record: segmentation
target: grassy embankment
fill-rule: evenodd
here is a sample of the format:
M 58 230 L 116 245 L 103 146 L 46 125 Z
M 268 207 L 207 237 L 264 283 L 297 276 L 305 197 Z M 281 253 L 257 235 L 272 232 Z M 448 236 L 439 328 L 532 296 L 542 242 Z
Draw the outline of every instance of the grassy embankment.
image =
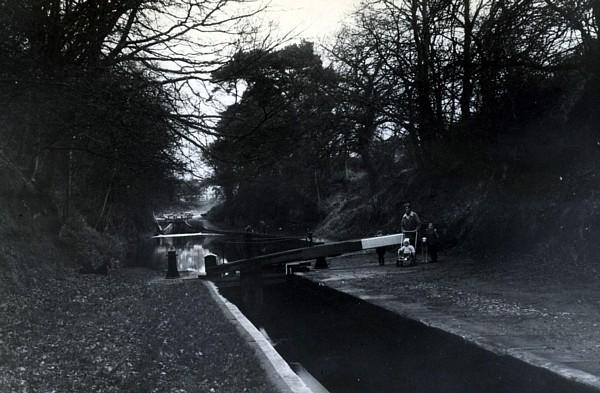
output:
M 97 268 L 108 261 L 125 258 L 125 245 L 118 238 L 101 235 L 79 218 L 63 225 L 60 215 L 50 198 L 38 191 L 9 160 L 0 157 L 0 331 L 0 392 L 93 391 L 112 392 L 124 391 L 171 392 L 202 391 L 211 392 L 269 392 L 274 391 L 249 348 L 212 300 L 206 289 L 196 280 L 169 286 L 156 281 L 157 273 L 148 270 L 127 268 L 104 275 L 78 273 L 79 268 Z

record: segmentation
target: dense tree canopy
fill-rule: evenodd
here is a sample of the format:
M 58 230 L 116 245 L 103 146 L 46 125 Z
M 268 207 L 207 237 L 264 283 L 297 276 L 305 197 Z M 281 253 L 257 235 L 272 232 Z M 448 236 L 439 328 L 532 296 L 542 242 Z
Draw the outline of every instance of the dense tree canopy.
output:
M 332 170 L 331 163 L 340 152 L 336 143 L 338 122 L 334 112 L 335 102 L 330 92 L 336 81 L 336 76 L 331 70 L 323 68 L 320 58 L 314 53 L 312 44 L 306 42 L 298 45 L 292 45 L 274 52 L 256 51 L 238 53 L 231 62 L 213 74 L 214 80 L 227 90 L 243 82 L 245 89 L 239 102 L 227 107 L 217 128 L 217 139 L 212 145 L 208 157 L 208 162 L 214 170 L 214 184 L 221 186 L 227 201 L 241 200 L 255 207 L 252 219 L 258 221 L 261 215 L 268 218 L 277 217 L 283 221 L 309 221 L 319 219 L 318 204 L 325 182 Z M 233 202 L 229 207 L 235 210 Z
M 132 203 L 148 204 L 139 195 L 154 195 L 186 168 L 184 142 L 201 149 L 213 173 L 211 181 L 221 189 L 232 217 L 242 221 L 315 222 L 327 208 L 324 201 L 339 192 L 356 192 L 374 203 L 398 182 L 398 173 L 410 169 L 429 176 L 440 176 L 454 168 L 481 168 L 485 171 L 543 153 L 524 141 L 543 127 L 547 138 L 570 132 L 580 132 L 582 140 L 595 143 L 600 61 L 600 7 L 598 1 L 498 0 L 364 0 L 336 37 L 320 51 L 331 65 L 325 66 L 311 43 L 305 42 L 274 49 L 264 44 L 251 50 L 242 44 L 258 36 L 241 21 L 261 9 L 230 13 L 228 5 L 239 5 L 243 0 L 135 0 L 98 2 L 82 0 L 0 0 L 0 118 L 3 155 L 9 156 L 39 187 L 52 193 L 67 216 L 70 205 L 78 205 L 99 229 L 115 225 L 114 219 Z M 217 114 L 210 104 L 226 94 L 236 95 L 235 102 Z M 587 126 L 570 127 L 575 121 Z
M 98 229 L 119 226 L 136 212 L 148 216 L 152 202 L 168 196 L 171 185 L 187 166 L 184 143 L 201 146 L 202 136 L 211 132 L 210 115 L 202 104 L 207 95 L 199 94 L 210 75 L 245 38 L 245 18 L 260 10 L 256 8 L 240 13 L 242 0 L 134 0 L 112 1 L 64 0 L 1 0 L 0 6 L 0 137 L 3 141 L 2 153 L 17 163 L 38 188 L 53 196 L 67 217 L 71 206 L 78 207 Z
M 278 203 L 272 194 L 285 195 L 285 191 L 298 190 L 298 195 L 319 195 L 320 199 L 331 196 L 342 171 L 346 180 L 349 166 L 366 174 L 359 178 L 360 191 L 369 190 L 370 198 L 394 187 L 396 174 L 414 167 L 423 175 L 439 176 L 456 167 L 483 172 L 512 165 L 523 157 L 543 159 L 545 154 L 536 143 L 528 143 L 543 126 L 545 138 L 562 138 L 565 130 L 576 134 L 584 147 L 599 132 L 594 127 L 599 85 L 599 46 L 600 8 L 597 1 L 574 2 L 499 0 L 369 0 L 358 6 L 351 21 L 341 29 L 335 41 L 325 46 L 324 52 L 331 64 L 324 74 L 308 74 L 297 69 L 298 50 L 304 48 L 306 61 L 321 65 L 308 44 L 289 47 L 272 54 L 260 52 L 244 53 L 212 76 L 232 91 L 236 86 L 244 91 L 241 101 L 229 107 L 220 123 L 216 142 L 212 145 L 210 163 L 215 172 L 214 180 L 230 202 L 252 197 L 272 207 Z M 297 75 L 304 75 L 310 83 L 298 84 Z M 568 125 L 577 122 L 588 124 L 582 128 Z M 245 216 L 243 206 L 234 215 Z M 314 183 L 308 180 L 315 170 Z

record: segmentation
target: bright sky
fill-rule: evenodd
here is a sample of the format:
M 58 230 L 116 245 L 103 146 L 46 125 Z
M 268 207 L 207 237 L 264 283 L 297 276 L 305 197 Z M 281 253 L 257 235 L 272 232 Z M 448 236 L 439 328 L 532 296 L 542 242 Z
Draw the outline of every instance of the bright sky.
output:
M 313 41 L 319 41 L 333 35 L 339 28 L 342 21 L 347 18 L 358 4 L 360 0 L 270 0 L 270 6 L 265 17 L 277 22 L 281 31 L 285 32 L 292 30 L 298 33 L 300 37 Z

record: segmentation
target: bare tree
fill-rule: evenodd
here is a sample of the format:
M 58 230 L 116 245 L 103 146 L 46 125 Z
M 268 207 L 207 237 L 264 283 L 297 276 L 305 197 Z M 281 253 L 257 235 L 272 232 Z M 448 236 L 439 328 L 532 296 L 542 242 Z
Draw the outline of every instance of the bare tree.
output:
M 134 194 L 155 186 L 150 173 L 163 180 L 184 169 L 183 161 L 188 153 L 182 146 L 186 143 L 205 148 L 203 136 L 211 134 L 218 114 L 211 107 L 210 74 L 243 46 L 255 42 L 256 30 L 247 20 L 265 8 L 259 3 L 243 0 L 131 0 L 111 1 L 69 0 L 1 0 L 0 5 L 0 81 L 4 86 L 0 98 L 6 104 L 3 119 L 7 126 L 1 131 L 12 150 L 12 157 L 27 169 L 29 178 L 60 194 L 65 182 L 71 185 L 64 191 L 66 202 L 80 190 L 99 190 L 97 202 L 91 194 L 89 206 L 98 205 L 100 223 L 111 209 L 113 195 Z
M 377 53 L 376 45 L 365 32 L 374 28 L 379 22 L 376 16 L 367 9 L 362 9 L 357 11 L 354 17 L 355 26 L 346 26 L 338 34 L 336 41 L 332 47 L 326 48 L 340 77 L 340 81 L 336 93 L 339 103 L 339 114 L 346 119 L 351 128 L 345 132 L 345 136 L 354 150 L 359 154 L 368 177 L 370 190 L 372 195 L 376 194 L 380 186 L 380 178 L 376 160 L 373 156 L 372 145 L 379 128 L 386 120 L 384 107 L 387 98 L 396 86 L 392 81 L 391 75 L 387 74 L 386 59 Z

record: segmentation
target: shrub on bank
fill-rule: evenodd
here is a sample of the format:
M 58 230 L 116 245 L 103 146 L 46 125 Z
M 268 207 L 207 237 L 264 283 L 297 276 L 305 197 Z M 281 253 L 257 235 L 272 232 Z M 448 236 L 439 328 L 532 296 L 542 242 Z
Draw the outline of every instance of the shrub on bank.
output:
M 83 217 L 79 215 L 73 215 L 62 227 L 59 234 L 59 239 L 69 248 L 73 251 L 75 260 L 80 267 L 80 271 L 84 273 L 101 273 L 108 267 L 120 263 L 125 259 L 127 251 L 127 245 L 125 241 L 113 235 L 99 233 L 87 223 Z

